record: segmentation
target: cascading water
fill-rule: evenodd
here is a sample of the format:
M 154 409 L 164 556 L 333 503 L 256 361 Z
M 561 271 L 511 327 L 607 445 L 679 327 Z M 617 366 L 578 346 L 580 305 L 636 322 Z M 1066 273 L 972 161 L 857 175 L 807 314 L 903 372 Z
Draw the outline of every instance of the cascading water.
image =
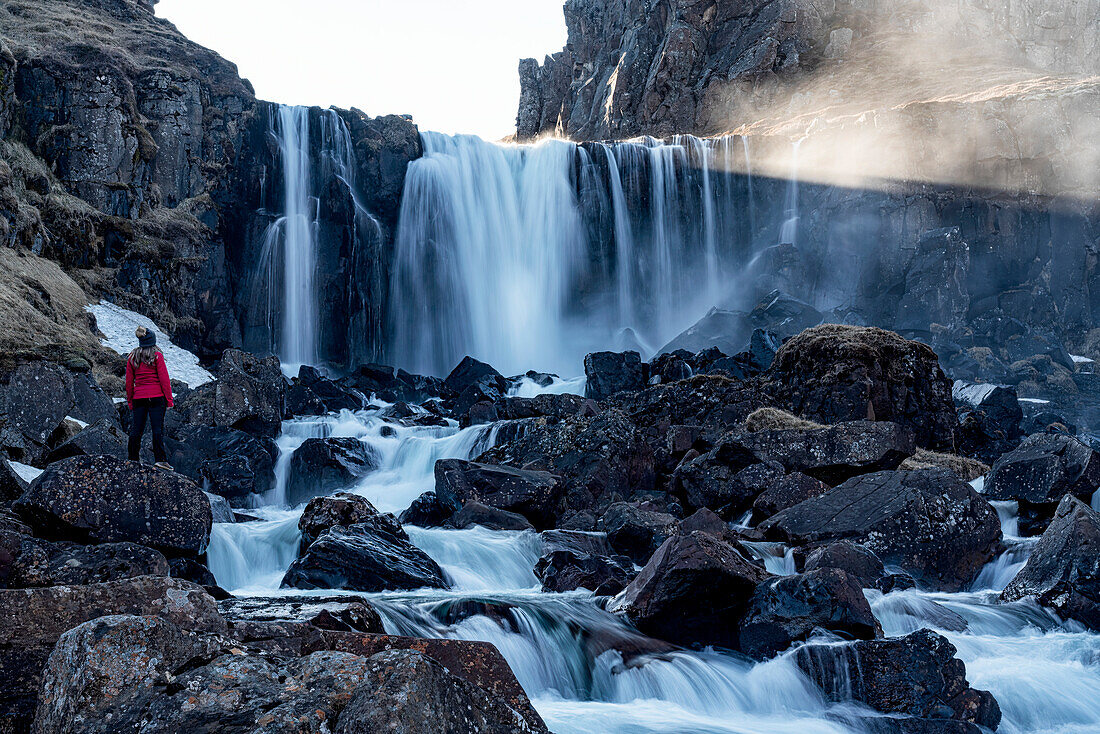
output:
M 272 114 L 269 132 L 278 144 L 278 162 L 281 173 L 281 212 L 268 224 L 253 281 L 250 308 L 257 314 L 262 314 L 266 328 L 266 347 L 279 356 L 286 372 L 294 375 L 300 365 L 318 363 L 320 334 L 319 283 L 319 221 L 322 209 L 332 203 L 325 200 L 330 184 L 336 180 L 343 195 L 350 197 L 354 210 L 351 225 L 349 267 L 357 271 L 366 269 L 366 264 L 377 258 L 382 238 L 381 226 L 361 202 L 356 188 L 354 151 L 347 125 L 334 109 L 312 111 L 308 107 L 281 105 Z M 350 288 L 345 311 L 353 316 L 348 328 L 349 362 L 377 356 L 375 345 L 381 344 L 380 318 L 372 318 L 372 309 L 377 309 L 381 294 L 358 292 Z M 310 115 L 315 113 L 318 123 L 315 136 Z M 268 185 L 265 174 L 261 199 L 265 198 Z M 312 145 L 319 140 L 315 156 Z
M 409 165 L 396 240 L 389 313 L 389 361 L 415 372 L 443 375 L 468 354 L 510 373 L 535 367 L 574 375 L 585 353 L 615 345 L 629 328 L 637 343 L 661 346 L 712 308 L 735 294 L 725 274 L 740 271 L 751 248 L 738 206 L 736 147 L 728 139 L 706 140 L 684 135 L 667 142 L 649 138 L 610 144 L 594 143 L 578 146 L 558 139 L 521 147 L 491 144 L 474 137 L 423 133 L 424 156 Z
M 638 633 L 583 590 L 561 594 L 542 593 L 532 568 L 543 549 L 534 532 L 406 527 L 412 541 L 439 563 L 453 584 L 450 590 L 427 589 L 367 595 L 382 615 L 388 633 L 488 641 L 501 651 L 541 715 L 556 734 L 790 733 L 866 732 L 862 717 L 874 714 L 852 703 L 830 703 L 800 671 L 789 653 L 761 664 L 720 652 L 675 651 Z M 1063 622 L 1032 602 L 996 603 L 997 594 L 1034 544 L 1009 532 L 1006 554 L 988 565 L 970 591 L 952 594 L 908 590 L 889 593 L 865 592 L 887 635 L 901 635 L 926 626 L 941 632 L 957 647 L 972 685 L 993 691 L 1006 717 L 999 730 L 1008 734 L 1083 734 L 1100 728 L 1100 636 Z M 433 469 L 436 459 L 474 457 L 495 444 L 498 428 L 492 425 L 467 428 L 407 426 L 384 418 L 385 403 L 370 409 L 287 421 L 279 441 L 283 465 L 306 437 L 351 436 L 366 443 L 378 459 L 379 467 L 352 488 L 384 511 L 399 511 L 434 484 Z M 255 512 L 261 521 L 215 525 L 207 556 L 218 583 L 240 595 L 301 595 L 307 592 L 278 589 L 283 572 L 298 553 L 300 508 L 285 507 L 285 489 L 278 485 Z M 795 572 L 793 550 L 775 543 L 745 543 L 745 549 L 776 575 Z M 559 380 L 541 387 L 529 379 L 514 392 L 560 391 L 580 384 Z M 1009 503 L 997 506 L 1006 532 L 1015 529 L 1015 508 Z M 840 654 L 838 647 L 822 644 L 816 655 Z

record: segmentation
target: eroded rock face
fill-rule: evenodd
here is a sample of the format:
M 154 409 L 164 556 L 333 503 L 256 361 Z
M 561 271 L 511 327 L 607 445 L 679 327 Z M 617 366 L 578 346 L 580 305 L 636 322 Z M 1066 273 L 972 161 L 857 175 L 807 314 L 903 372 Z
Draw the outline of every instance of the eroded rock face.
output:
M 762 523 L 760 528 L 767 536 L 796 545 L 848 539 L 863 545 L 873 552 L 885 563 L 899 566 L 913 575 L 924 585 L 941 590 L 955 591 L 965 586 L 992 557 L 1001 536 L 1000 524 L 994 508 L 953 472 L 941 468 L 909 471 L 878 472 L 854 478 L 823 494 L 781 512 Z
M 110 543 L 88 546 L 65 542 L 54 543 L 22 535 L 9 564 L 0 563 L 6 570 L 6 578 L 0 578 L 0 586 L 15 588 L 94 584 L 144 576 L 170 576 L 169 562 L 159 551 L 131 543 Z
M 807 645 L 795 652 L 795 662 L 823 691 L 827 699 L 834 701 L 855 700 L 887 714 L 904 714 L 920 718 L 951 719 L 973 723 L 995 730 L 1001 719 L 1000 706 L 989 692 L 971 688 L 966 679 L 965 665 L 955 656 L 956 650 L 947 639 L 929 630 L 920 630 L 902 638 L 853 642 L 840 646 Z
M 661 546 L 638 575 L 626 588 L 615 610 L 624 614 L 645 634 L 680 645 L 712 645 L 736 649 L 739 644 L 737 629 L 732 621 L 741 617 L 756 586 L 767 577 L 766 571 L 745 559 L 735 547 L 711 535 L 697 531 L 687 535 L 673 535 Z
M 629 351 L 620 353 L 610 352 L 597 352 L 586 355 L 584 362 L 586 380 L 585 397 L 595 400 L 602 400 L 621 391 L 636 391 L 645 388 L 647 380 L 647 370 L 638 352 Z
M 535 567 L 535 572 L 541 581 L 543 590 L 549 592 L 562 592 L 585 588 L 600 596 L 614 595 L 623 589 L 631 579 L 633 574 L 623 564 L 605 556 L 562 550 L 556 550 L 541 557 Z
M 827 423 L 860 420 L 889 421 L 911 429 L 918 445 L 926 448 L 950 450 L 954 447 L 958 420 L 952 396 L 952 385 L 940 367 L 936 354 L 928 346 L 880 329 L 837 325 L 825 325 L 806 330 L 783 345 L 779 350 L 768 374 L 771 387 L 777 398 L 796 414 Z
M 1023 441 L 1019 447 L 998 459 L 986 481 L 984 492 L 989 499 L 1022 501 L 1035 505 L 1056 504 L 1067 494 L 1088 500 L 1100 485 L 1100 454 L 1074 437 L 1054 434 L 1034 434 Z
M 1027 563 L 1005 589 L 1001 598 L 1010 601 L 1033 595 L 1040 604 L 1050 607 L 1062 617 L 1074 619 L 1094 630 L 1100 630 L 1100 514 L 1070 494 L 1061 500 L 1053 519 L 1032 550 Z
M 210 502 L 199 487 L 181 475 L 108 456 L 80 456 L 53 463 L 15 504 L 16 510 L 37 530 L 47 535 L 60 535 L 70 538 L 82 538 L 94 543 L 131 542 L 156 548 L 170 554 L 199 556 L 207 549 L 212 521 Z
M 278 357 L 263 358 L 238 350 L 227 350 L 223 355 L 214 390 L 214 425 L 234 428 L 265 436 L 273 436 L 277 434 L 284 416 L 286 381 L 280 370 Z
M 631 503 L 620 502 L 611 505 L 598 520 L 598 528 L 606 534 L 607 541 L 614 550 L 630 558 L 637 563 L 645 563 L 650 557 L 676 530 L 678 523 L 677 518 L 667 513 L 658 511 L 653 508 Z

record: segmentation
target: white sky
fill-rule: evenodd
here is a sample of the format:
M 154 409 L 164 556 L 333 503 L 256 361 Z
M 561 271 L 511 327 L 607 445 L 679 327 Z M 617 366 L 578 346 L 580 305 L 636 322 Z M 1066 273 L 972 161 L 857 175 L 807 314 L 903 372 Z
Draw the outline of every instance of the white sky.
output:
M 160 0 L 156 14 L 173 22 L 185 35 L 236 63 L 242 76 L 251 81 L 259 98 L 283 103 L 360 108 L 371 115 L 411 114 L 422 130 L 475 133 L 492 141 L 513 133 L 519 93 L 517 67 L 520 57 L 538 57 L 561 50 L 567 37 L 560 0 L 256 0 Z

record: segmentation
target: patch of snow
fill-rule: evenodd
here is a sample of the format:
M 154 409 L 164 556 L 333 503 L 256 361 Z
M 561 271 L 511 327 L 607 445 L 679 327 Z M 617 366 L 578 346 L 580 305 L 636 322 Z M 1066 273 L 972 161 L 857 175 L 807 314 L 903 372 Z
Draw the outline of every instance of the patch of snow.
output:
M 32 482 L 43 473 L 43 470 L 19 462 L 9 461 L 8 464 L 15 472 L 18 476 L 28 483 Z
M 953 398 L 967 403 L 973 406 L 977 406 L 996 389 L 997 385 L 991 384 L 974 384 L 965 382 L 961 380 L 957 380 L 953 383 L 952 394 Z
M 984 492 L 986 478 L 984 475 L 971 481 L 970 484 L 974 490 L 980 494 Z
M 1035 404 L 1049 404 L 1051 401 L 1042 399 L 1035 398 L 1018 398 L 1018 402 L 1023 402 Z
M 114 404 L 118 404 L 127 402 L 125 398 L 114 398 L 112 399 Z
M 1076 364 L 1081 364 L 1094 363 L 1095 360 L 1084 356 L 1071 354 L 1070 356 L 1072 360 Z
M 138 326 L 142 326 L 156 334 L 158 346 L 163 354 L 170 377 L 183 382 L 192 389 L 213 380 L 214 376 L 202 367 L 197 357 L 192 353 L 173 344 L 152 320 L 138 313 L 124 309 L 107 301 L 85 306 L 84 308 L 95 316 L 99 331 L 104 334 L 103 345 L 123 355 L 129 354 L 137 345 L 134 333 Z
M 79 426 L 82 429 L 87 428 L 89 424 L 74 417 L 70 416 L 66 416 L 64 420 L 67 420 L 72 422 Z

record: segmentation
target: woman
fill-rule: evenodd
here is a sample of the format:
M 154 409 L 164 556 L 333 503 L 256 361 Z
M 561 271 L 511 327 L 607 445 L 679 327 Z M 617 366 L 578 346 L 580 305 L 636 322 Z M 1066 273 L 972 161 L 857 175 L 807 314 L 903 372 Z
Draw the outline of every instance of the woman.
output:
M 169 376 L 163 355 L 156 345 L 156 334 L 142 327 L 136 329 L 139 346 L 128 355 L 126 366 L 126 398 L 131 411 L 131 425 L 128 444 L 129 460 L 139 461 L 141 443 L 147 419 L 151 422 L 153 452 L 157 467 L 170 470 L 163 441 L 163 429 L 166 410 L 173 406 L 173 398 Z

